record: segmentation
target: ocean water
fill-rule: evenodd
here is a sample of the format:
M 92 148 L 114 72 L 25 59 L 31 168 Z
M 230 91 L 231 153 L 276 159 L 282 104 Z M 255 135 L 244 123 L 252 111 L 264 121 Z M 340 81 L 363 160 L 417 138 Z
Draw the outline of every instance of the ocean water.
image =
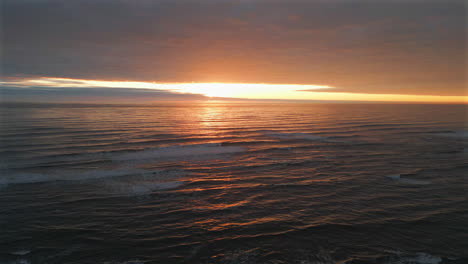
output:
M 214 102 L 149 105 L 75 105 L 10 104 L 1 106 L 0 193 L 0 263 L 241 263 L 356 264 L 360 263 L 411 264 L 468 263 L 468 150 L 467 106 L 455 105 L 331 104 L 294 103 Z

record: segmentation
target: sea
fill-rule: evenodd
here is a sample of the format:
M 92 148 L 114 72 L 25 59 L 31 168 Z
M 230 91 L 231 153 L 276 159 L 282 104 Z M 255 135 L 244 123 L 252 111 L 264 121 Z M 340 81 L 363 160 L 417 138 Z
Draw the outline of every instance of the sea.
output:
M 111 104 L 52 104 L 14 103 L 0 105 L 0 264 L 72 263 L 109 264 L 171 263 L 282 264 L 460 264 L 468 261 L 468 105 L 349 103 L 317 103 L 204 101 L 145 104 L 141 105 Z

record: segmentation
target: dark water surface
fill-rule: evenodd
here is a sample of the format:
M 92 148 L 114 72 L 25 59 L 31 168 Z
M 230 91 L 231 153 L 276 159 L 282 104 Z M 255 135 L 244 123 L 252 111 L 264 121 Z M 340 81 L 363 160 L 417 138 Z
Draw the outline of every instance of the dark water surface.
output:
M 467 106 L 443 105 L 315 104 L 292 104 L 207 102 L 203 103 L 144 106 L 55 105 L 5 105 L 1 106 L 0 193 L 0 263 L 303 263 L 374 263 L 403 264 L 468 263 L 467 136 Z

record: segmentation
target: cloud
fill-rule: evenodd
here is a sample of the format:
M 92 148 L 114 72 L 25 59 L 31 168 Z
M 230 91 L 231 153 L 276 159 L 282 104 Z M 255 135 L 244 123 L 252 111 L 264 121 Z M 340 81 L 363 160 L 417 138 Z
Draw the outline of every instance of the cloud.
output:
M 165 83 L 120 81 L 86 80 L 62 78 L 44 78 L 31 79 L 10 78 L 4 81 L 0 81 L 0 86 L 5 88 L 5 97 L 10 96 L 9 100 L 12 100 L 11 95 L 16 96 L 20 95 L 24 96 L 26 90 L 26 95 L 33 96 L 27 100 L 34 100 L 34 95 L 36 95 L 36 100 L 45 100 L 41 96 L 50 92 L 57 98 L 57 89 L 58 89 L 61 100 L 76 100 L 76 96 L 91 98 L 99 98 L 103 101 L 111 101 L 117 99 L 137 100 L 141 96 L 144 101 L 153 100 L 181 100 L 186 99 L 195 100 L 213 98 L 225 100 L 229 98 L 257 99 L 278 98 L 289 98 L 297 96 L 297 90 L 304 89 L 332 89 L 333 87 L 322 85 L 273 84 L 222 83 Z M 201 97 L 196 95 L 203 95 L 208 97 Z
M 148 103 L 160 101 L 175 101 L 198 100 L 206 100 L 207 98 L 201 95 L 178 93 L 167 91 L 149 89 L 129 88 L 111 88 L 91 87 L 87 88 L 83 87 L 71 87 L 67 88 L 57 87 L 5 87 L 0 87 L 0 102 L 36 102 L 59 103 L 69 102 L 80 103 Z
M 466 4 L 462 1 L 242 1 L 131 1 L 89 0 L 51 1 L 43 0 L 16 1 L 6 0 L 3 5 L 3 76 L 58 77 L 83 79 L 152 81 L 161 82 L 215 82 L 324 84 L 341 88 L 348 92 L 428 94 L 439 95 L 466 95 L 465 83 L 466 59 L 459 54 L 466 54 Z
M 90 103 L 99 104 L 142 104 L 168 102 L 178 102 L 214 100 L 244 101 L 255 100 L 281 100 L 318 101 L 322 100 L 329 101 L 355 101 L 420 102 L 447 103 L 465 103 L 468 97 L 458 96 L 433 96 L 396 94 L 350 93 L 340 90 L 335 91 L 332 87 L 312 85 L 281 85 L 259 84 L 193 83 L 184 83 L 180 84 L 168 83 L 122 82 L 117 82 L 86 80 L 58 79 L 43 78 L 42 79 L 7 81 L 0 82 L 0 103 L 22 102 L 31 103 L 75 103 L 86 104 Z M 216 96 L 228 96 L 226 99 Z M 303 87 L 313 87 L 313 89 L 307 89 Z M 206 94 L 209 98 L 199 94 Z

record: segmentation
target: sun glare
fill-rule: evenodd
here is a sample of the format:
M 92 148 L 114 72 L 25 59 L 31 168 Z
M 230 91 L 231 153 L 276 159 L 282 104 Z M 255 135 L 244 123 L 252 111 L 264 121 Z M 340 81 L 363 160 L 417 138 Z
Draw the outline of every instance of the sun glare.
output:
M 314 85 L 279 84 L 257 84 L 235 83 L 185 83 L 181 84 L 174 84 L 172 90 L 180 92 L 202 94 L 209 97 L 245 98 L 257 99 L 264 98 L 267 96 L 279 96 L 277 95 L 285 96 L 290 93 L 293 93 L 300 90 L 315 89 L 320 89 L 333 88 L 328 86 Z
M 211 97 L 238 98 L 268 99 L 268 97 L 279 98 L 283 96 L 290 98 L 296 91 L 334 88 L 326 85 L 274 84 L 250 83 L 158 83 L 146 82 L 114 81 L 84 80 L 61 78 L 40 78 L 34 79 L 23 80 L 16 82 L 12 81 L 8 82 L 0 82 L 0 84 L 15 85 L 25 87 L 35 86 L 58 87 L 96 87 L 119 88 L 129 88 L 152 89 L 163 90 L 182 93 L 186 93 L 199 94 Z
M 284 99 L 291 100 L 362 101 L 411 102 L 468 103 L 468 96 L 446 96 L 424 95 L 386 94 L 376 94 L 354 93 L 341 92 L 333 91 L 333 87 L 325 85 L 279 84 L 247 83 L 158 83 L 148 82 L 114 81 L 86 80 L 61 78 L 39 78 L 37 79 L 27 79 L 15 81 L 0 81 L 0 85 L 22 87 L 46 87 L 69 88 L 73 87 L 90 88 L 96 87 L 103 88 L 128 88 L 151 89 L 180 93 L 198 94 L 213 98 L 259 99 Z

